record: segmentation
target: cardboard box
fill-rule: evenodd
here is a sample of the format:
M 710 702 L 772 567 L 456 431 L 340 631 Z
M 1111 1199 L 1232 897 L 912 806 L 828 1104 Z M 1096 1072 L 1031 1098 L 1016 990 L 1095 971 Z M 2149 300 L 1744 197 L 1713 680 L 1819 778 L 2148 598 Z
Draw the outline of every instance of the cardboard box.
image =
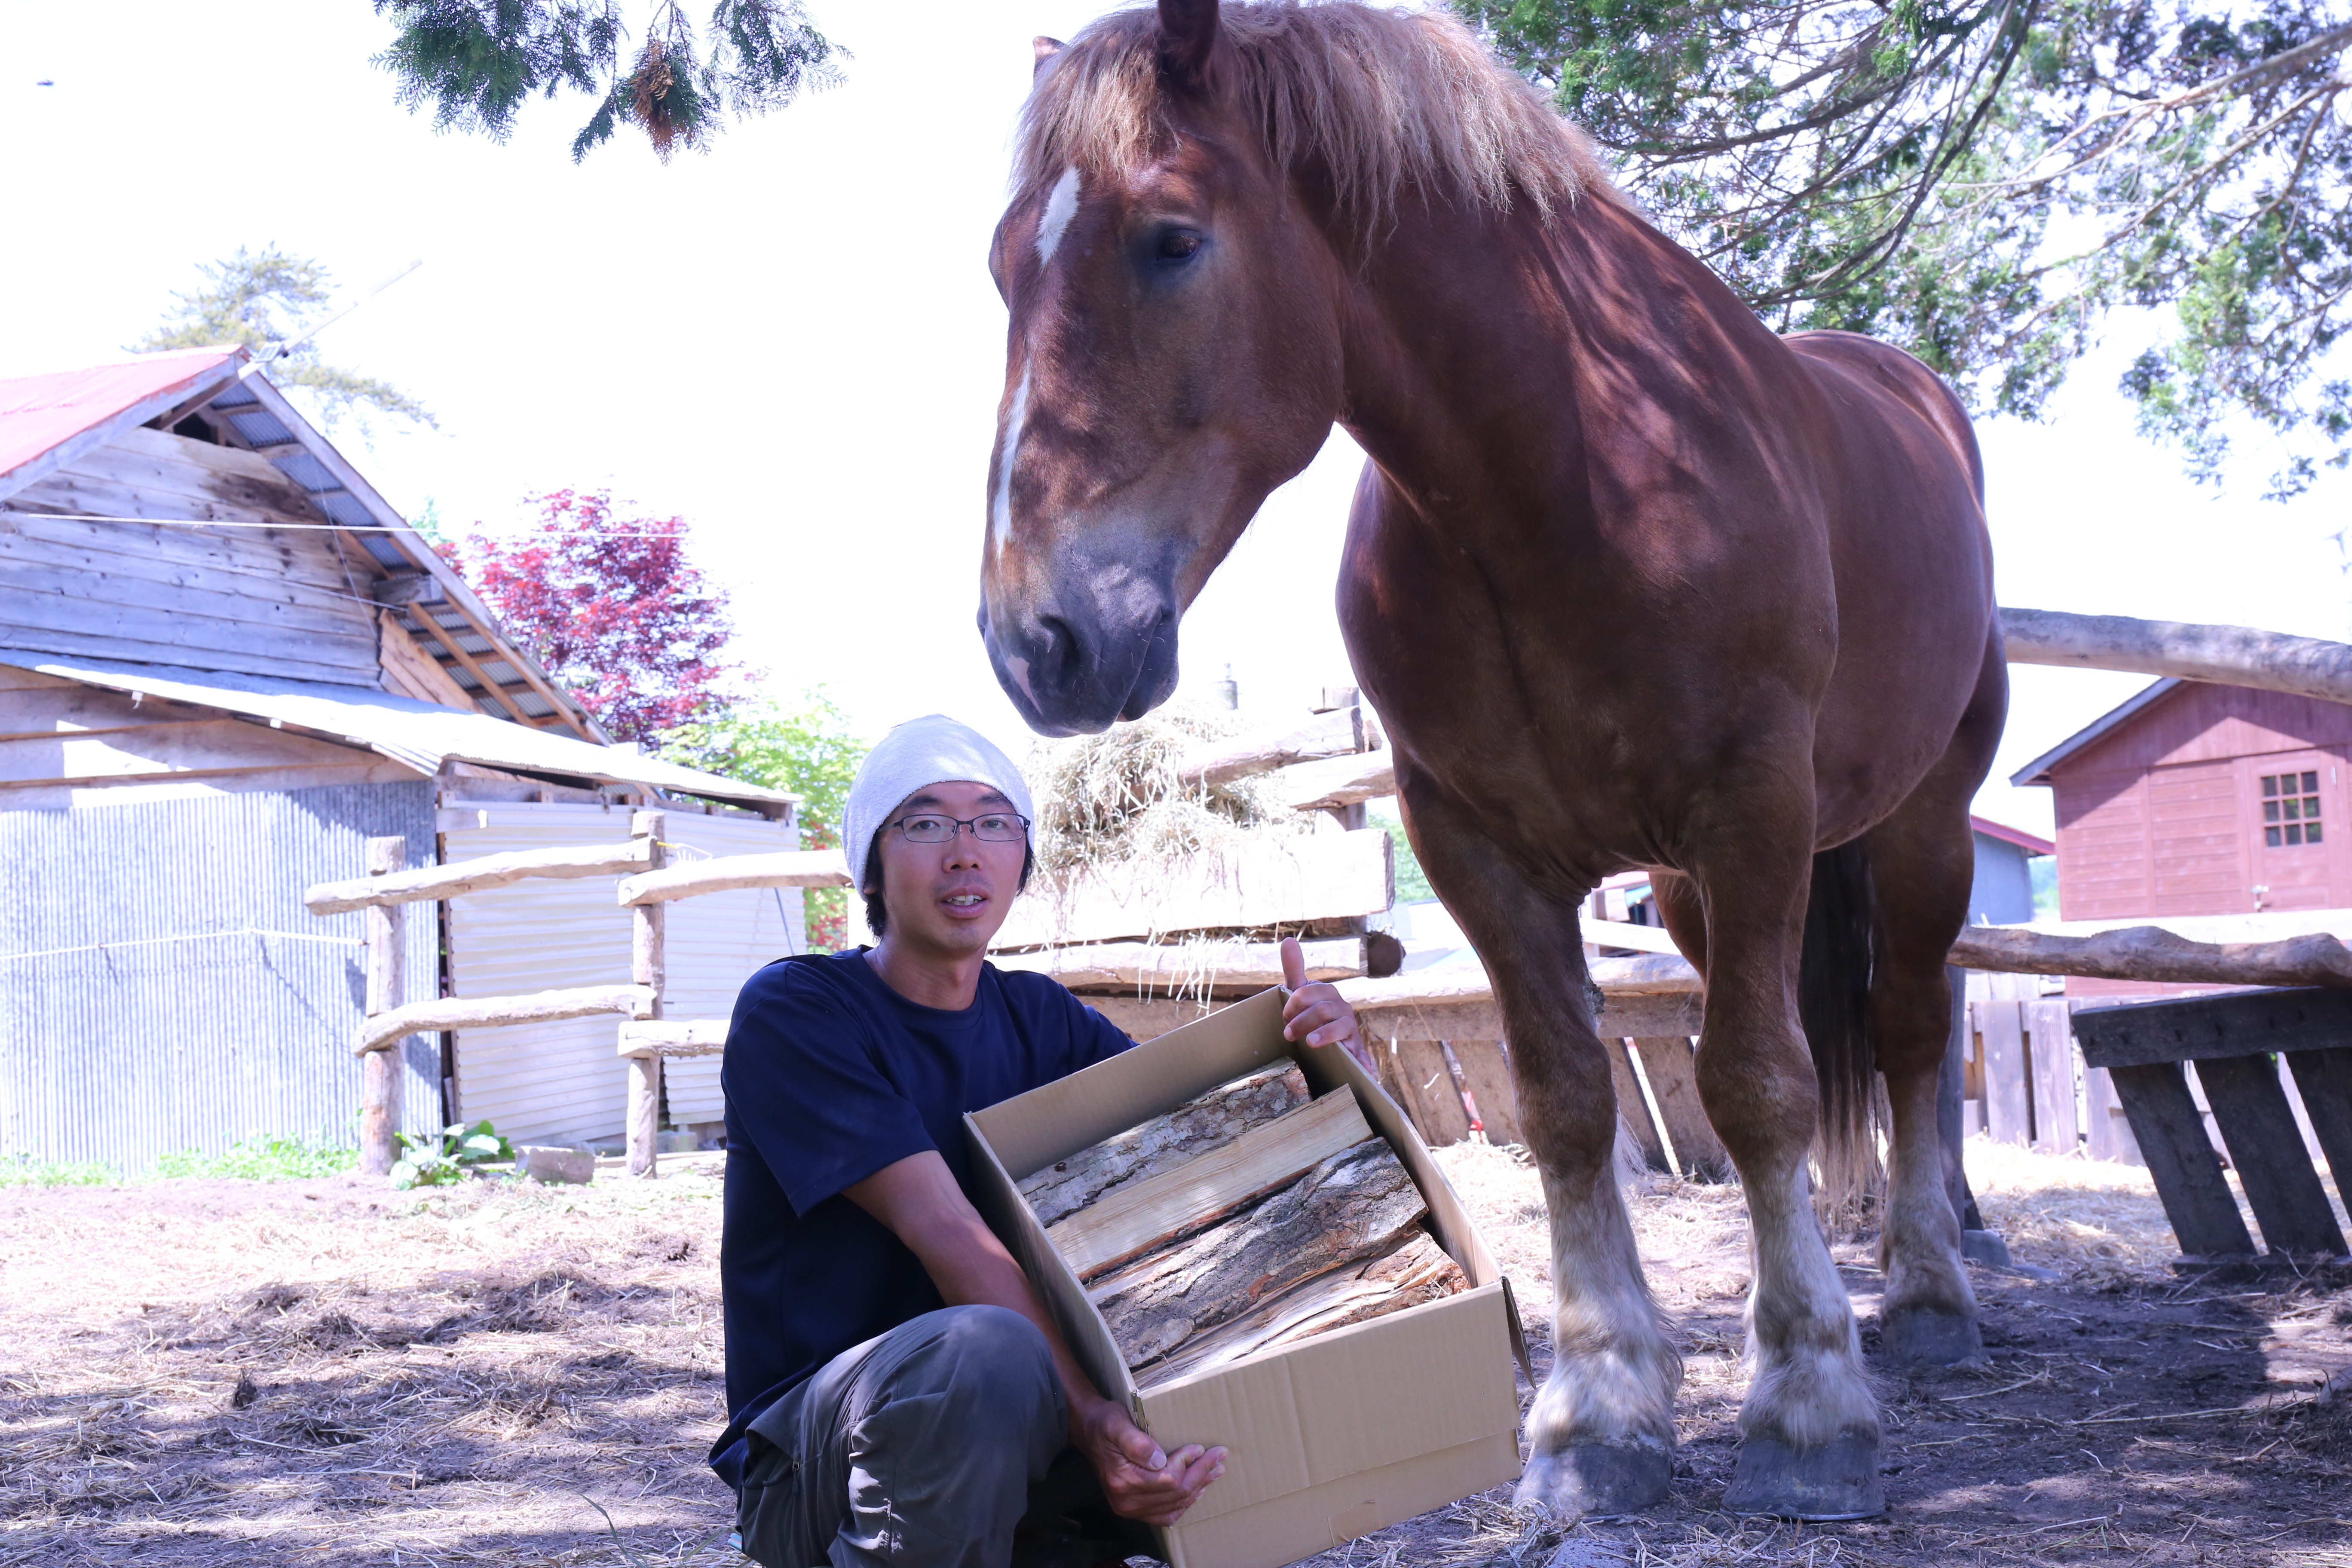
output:
M 1517 1402 L 1511 1364 L 1525 1350 L 1507 1284 L 1449 1184 L 1397 1106 L 1342 1050 L 1293 1047 L 1280 1037 L 1282 994 L 1271 990 L 1068 1078 L 966 1117 L 981 1211 L 1020 1261 L 1088 1373 L 1171 1452 L 1188 1442 L 1228 1447 L 1226 1470 L 1177 1527 L 1161 1531 L 1161 1554 L 1176 1568 L 1276 1568 L 1518 1476 Z M 1017 1180 L 1285 1056 L 1297 1060 L 1314 1093 L 1353 1092 L 1371 1127 L 1388 1141 L 1422 1191 L 1437 1240 L 1465 1272 L 1470 1289 L 1139 1392 L 1101 1317 L 1017 1190 Z

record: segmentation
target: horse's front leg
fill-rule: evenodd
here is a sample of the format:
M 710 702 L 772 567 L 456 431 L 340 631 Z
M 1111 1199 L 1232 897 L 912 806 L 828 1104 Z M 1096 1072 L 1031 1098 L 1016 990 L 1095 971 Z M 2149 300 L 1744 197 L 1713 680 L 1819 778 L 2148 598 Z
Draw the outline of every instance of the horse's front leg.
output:
M 1567 1517 L 1627 1514 L 1665 1500 L 1672 1477 L 1673 1401 L 1683 1371 L 1643 1276 L 1614 1165 L 1617 1112 L 1610 1065 L 1591 1017 L 1574 891 L 1539 889 L 1449 802 L 1407 784 L 1405 804 L 1417 851 L 1433 883 L 1486 963 L 1502 1010 L 1521 1125 L 1546 1193 L 1552 1246 L 1553 1364 L 1529 1415 L 1530 1456 L 1517 1496 L 1522 1505 L 1539 1504 Z
M 1739 1465 L 1724 1503 L 1728 1511 L 1817 1520 L 1867 1517 L 1884 1510 L 1880 1420 L 1864 1369 L 1852 1308 L 1813 1212 L 1807 1163 L 1819 1121 L 1820 1091 L 1796 1005 L 1795 988 L 1811 873 L 1811 803 L 1776 802 L 1769 795 L 1741 804 L 1703 844 L 1690 868 L 1705 900 L 1708 963 L 1697 1076 L 1702 1101 L 1742 1181 L 1751 1219 L 1753 1278 L 1748 1310 L 1749 1390 L 1741 1412 Z

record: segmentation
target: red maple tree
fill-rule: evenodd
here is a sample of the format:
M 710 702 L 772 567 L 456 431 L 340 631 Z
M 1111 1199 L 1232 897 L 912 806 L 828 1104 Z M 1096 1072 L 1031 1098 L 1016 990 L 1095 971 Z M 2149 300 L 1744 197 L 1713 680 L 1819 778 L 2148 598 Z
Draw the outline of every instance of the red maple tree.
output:
M 733 632 L 724 591 L 708 585 L 701 572 L 688 561 L 686 520 L 617 516 L 610 491 L 564 489 L 530 497 L 540 514 L 521 539 L 503 541 L 476 531 L 452 555 L 457 564 L 549 673 L 567 686 L 615 740 L 653 743 L 663 731 L 691 721 L 714 718 L 728 701 L 719 686 L 739 668 L 720 657 Z

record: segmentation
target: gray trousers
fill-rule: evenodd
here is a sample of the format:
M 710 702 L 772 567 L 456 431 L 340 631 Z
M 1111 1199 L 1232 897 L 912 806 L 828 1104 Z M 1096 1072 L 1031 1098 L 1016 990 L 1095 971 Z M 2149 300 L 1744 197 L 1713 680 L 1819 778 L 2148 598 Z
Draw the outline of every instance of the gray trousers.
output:
M 745 1554 L 769 1568 L 1087 1568 L 1149 1550 L 1149 1531 L 1108 1516 L 1091 1469 L 1067 1442 L 1066 1400 L 1044 1336 L 1023 1315 L 994 1306 L 963 1306 L 929 1313 L 837 1356 L 752 1422 L 751 1453 L 739 1499 L 739 1531 Z

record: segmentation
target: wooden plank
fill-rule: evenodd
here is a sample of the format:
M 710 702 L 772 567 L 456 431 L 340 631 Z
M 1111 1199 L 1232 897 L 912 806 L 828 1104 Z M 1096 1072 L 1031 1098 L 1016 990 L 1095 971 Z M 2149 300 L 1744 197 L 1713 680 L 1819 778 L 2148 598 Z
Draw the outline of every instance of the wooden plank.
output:
M 687 1020 L 666 1019 L 624 1022 L 620 1025 L 617 1054 L 622 1057 L 656 1056 L 669 1059 L 698 1058 L 723 1055 L 731 1022 L 724 1018 Z
M 1280 943 L 1234 940 L 1160 942 L 1118 942 L 992 954 L 990 961 L 1000 970 L 1045 973 L 1072 990 L 1105 987 L 1134 988 L 1192 994 L 1212 987 L 1248 987 L 1253 991 L 1285 983 Z M 1329 982 L 1364 975 L 1367 968 L 1367 937 L 1309 939 L 1301 943 L 1308 980 Z
M 355 636 L 359 627 L 373 626 L 375 611 L 340 585 L 332 589 L 275 579 L 210 573 L 158 571 L 148 563 L 128 571 L 95 570 L 81 564 L 51 564 L 25 561 L 22 552 L 0 547 L 0 580 L 12 594 L 30 595 L 62 603 L 106 604 L 160 616 L 194 615 L 233 625 L 252 625 L 274 630 Z
M 1273 781 L 1281 799 L 1296 810 L 1328 810 L 1357 805 L 1396 793 L 1392 752 L 1377 752 L 1297 763 L 1277 770 Z
M 147 729 L 163 724 L 215 721 L 219 711 L 152 698 L 137 701 L 129 694 L 62 681 L 37 688 L 0 688 L 0 742 L 28 738 L 53 742 L 60 735 L 88 735 Z
M 1038 878 L 1028 895 L 1015 903 L 996 943 L 1003 948 L 1045 947 L 1087 942 L 1138 939 L 1192 930 L 1247 930 L 1382 912 L 1393 902 L 1392 843 L 1383 829 L 1255 841 L 1162 863 L 1079 868 L 1059 879 Z
M 1654 1171 L 1672 1172 L 1675 1168 L 1632 1064 L 1632 1040 L 1605 1037 L 1601 1041 L 1609 1059 L 1619 1117 L 1642 1150 L 1646 1166 Z
M 305 890 L 304 906 L 311 914 L 322 916 L 376 905 L 444 900 L 537 879 L 570 879 L 625 874 L 653 865 L 656 847 L 648 838 L 635 838 L 622 843 L 590 847 L 562 846 L 552 848 L 493 855 L 419 868 L 394 876 L 318 884 Z
M 1971 1005 L 1971 1015 L 1985 1064 L 1987 1131 L 1992 1141 L 2023 1145 L 2032 1142 L 2032 1099 L 2020 1003 L 2003 1000 L 1990 1000 Z
M 1360 707 L 1351 705 L 1317 716 L 1306 723 L 1277 734 L 1262 733 L 1212 742 L 1179 761 L 1179 779 L 1188 786 L 1200 787 L 1226 784 L 1307 761 L 1332 758 L 1364 751 L 1365 741 Z
M 411 1005 L 362 1024 L 354 1047 L 355 1056 L 383 1049 L 406 1034 L 450 1029 L 488 1028 L 610 1014 L 643 1018 L 655 1000 L 648 989 L 633 985 L 603 985 L 552 990 L 514 996 L 485 998 L 446 998 Z
M 377 648 L 372 619 L 362 615 L 338 616 L 331 625 L 287 625 L 266 602 L 255 598 L 191 593 L 179 604 L 172 594 L 139 595 L 158 601 L 152 605 L 54 592 L 10 592 L 0 605 L 0 623 L 29 632 L 73 634 L 82 641 L 100 639 L 176 651 L 180 664 L 191 663 L 184 650 L 235 650 L 255 637 L 267 637 L 271 651 L 283 650 L 286 658 L 340 668 L 357 664 L 373 685 Z
M 2108 1067 L 2210 1058 L 2275 1051 L 2325 1049 L 2352 1043 L 2352 994 L 2329 989 L 2304 988 L 2076 1008 L 2073 1025 L 2086 1064 Z
M 2277 1063 L 2269 1055 L 2201 1059 L 2197 1075 L 2269 1250 L 2296 1256 L 2343 1256 L 2347 1248 L 2280 1083 Z
M 1696 1055 L 1690 1039 L 1676 1036 L 1634 1038 L 1631 1044 L 1639 1054 L 1673 1159 L 1685 1178 L 1712 1181 L 1728 1181 L 1732 1173 L 1727 1155 L 1706 1117 L 1696 1083 Z
M 378 612 L 379 661 L 386 690 L 468 712 L 478 710 L 473 698 L 450 675 L 440 661 L 425 652 L 392 609 Z
M 2107 1068 L 2086 1067 L 2083 1069 L 2086 1119 L 2085 1149 L 2091 1158 L 2135 1165 L 2144 1164 Z
M 828 887 L 848 887 L 850 880 L 842 852 L 837 849 L 786 851 L 722 857 L 682 864 L 624 879 L 616 888 L 616 900 L 623 907 L 647 906 L 709 893 L 748 889 Z
M 1327 1094 L 1273 1121 L 1250 1127 L 1234 1139 L 1163 1173 L 1123 1184 L 1046 1229 L 1046 1235 L 1082 1281 L 1220 1221 L 1236 1209 L 1286 1184 L 1316 1165 L 1374 1135 L 1349 1091 Z
M 1475 1003 L 1459 1002 L 1400 1007 L 1356 1005 L 1360 1026 L 1367 1037 L 1466 1038 L 1507 1038 L 1499 1005 L 1490 999 Z M 1702 999 L 1696 994 L 1608 997 L 1599 1025 L 1606 1037 L 1620 1037 L 1618 1031 L 1627 1031 L 1632 1037 L 1699 1033 L 1703 1016 Z
M 2075 1153 L 2081 1143 L 2074 1077 L 2075 1049 L 2069 1023 L 2070 1008 L 2064 998 L 2039 1000 L 2021 1004 L 2028 1039 L 2033 1103 L 2033 1148 L 2061 1154 Z
M 256 768 L 327 765 L 370 755 L 365 750 L 234 719 L 208 718 L 136 730 L 0 741 L 0 785 L 37 783 L 106 783 L 158 777 L 194 778 L 221 772 L 249 772 Z
M 2340 1196 L 2352 1205 L 2352 1047 L 2285 1053 L 2316 1138 L 2323 1149 Z
M 1384 1053 L 1375 1047 L 1376 1057 L 1383 1065 L 1383 1083 L 1399 1100 L 1429 1147 L 1440 1147 L 1460 1142 L 1469 1136 L 1468 1118 L 1440 1047 L 1435 1039 L 1401 1039 L 1389 1041 Z M 1393 1066 L 1393 1086 L 1387 1069 Z
M 1519 1144 L 1525 1142 L 1517 1110 L 1516 1093 L 1504 1044 L 1498 1039 L 1461 1038 L 1449 1041 L 1464 1080 L 1477 1104 L 1487 1142 L 1496 1144 Z
M 352 583 L 338 559 L 304 535 L 274 546 L 290 537 L 273 531 L 172 527 L 131 522 L 89 522 L 31 512 L 0 512 L 0 560 L 14 567 L 140 576 L 228 593 L 241 587 L 275 585 L 316 597 L 350 593 Z M 254 539 L 232 538 L 231 532 L 256 534 Z
M 2109 1070 L 2139 1149 L 2184 1254 L 2196 1258 L 2228 1258 L 2252 1257 L 2254 1248 L 2180 1066 L 2175 1062 L 2116 1066 Z

